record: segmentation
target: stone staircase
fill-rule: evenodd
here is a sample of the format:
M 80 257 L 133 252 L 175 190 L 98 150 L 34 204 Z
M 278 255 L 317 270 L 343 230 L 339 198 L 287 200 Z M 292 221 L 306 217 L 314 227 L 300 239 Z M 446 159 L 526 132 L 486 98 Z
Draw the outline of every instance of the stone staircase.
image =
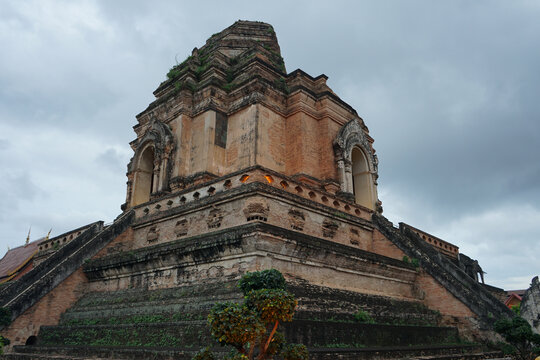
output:
M 103 229 L 103 223 L 99 222 L 93 225 L 79 236 L 61 248 L 48 258 L 17 280 L 2 288 L 0 292 L 0 306 L 10 309 L 13 320 L 37 302 L 81 266 L 85 261 L 93 256 L 114 238 L 127 229 L 133 218 L 134 212 L 130 211 L 117 218 L 114 223 Z
M 3 355 L 4 359 L 189 359 L 201 348 L 215 343 L 211 337 L 206 322 L 207 314 L 214 303 L 226 301 L 242 301 L 242 296 L 234 282 L 228 282 L 154 290 L 137 289 L 88 294 L 82 298 L 70 309 L 63 314 L 59 326 L 41 326 L 36 345 L 16 346 L 11 354 Z M 310 350 L 310 359 L 377 359 L 430 357 L 443 359 L 479 359 L 497 355 L 483 352 L 477 345 L 462 343 L 455 328 L 437 326 L 439 314 L 415 302 L 350 292 L 315 286 L 294 279 L 289 285 L 289 289 L 300 300 L 294 322 L 282 325 L 282 329 L 288 342 L 305 343 Z M 353 315 L 359 311 L 367 313 L 376 323 L 358 323 Z M 216 346 L 215 351 L 225 354 L 229 349 Z

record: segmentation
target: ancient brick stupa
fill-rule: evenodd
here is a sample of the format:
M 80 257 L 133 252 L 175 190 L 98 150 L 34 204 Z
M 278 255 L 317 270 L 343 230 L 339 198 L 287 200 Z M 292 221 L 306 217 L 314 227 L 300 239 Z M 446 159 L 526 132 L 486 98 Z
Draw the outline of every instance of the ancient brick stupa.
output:
M 136 139 L 130 143 L 135 153 L 128 166 L 127 195 L 122 214 L 107 228 L 98 222 L 58 250 L 15 283 L 5 286 L 0 293 L 2 305 L 11 309 L 13 322 L 1 331 L 13 344 L 11 358 L 45 358 L 63 353 L 71 358 L 98 356 L 113 358 L 190 358 L 195 351 L 211 342 L 204 318 L 215 301 L 238 300 L 241 296 L 234 283 L 246 272 L 272 268 L 282 271 L 300 303 L 295 320 L 283 328 L 289 341 L 306 343 L 314 359 L 342 356 L 348 359 L 380 356 L 392 357 L 480 351 L 475 345 L 455 345 L 462 340 L 479 341 L 490 337 L 490 325 L 496 317 L 509 316 L 509 310 L 482 285 L 461 270 L 457 247 L 403 223 L 399 229 L 382 216 L 382 207 L 377 195 L 378 161 L 369 131 L 362 118 L 327 86 L 325 74 L 313 77 L 299 69 L 287 74 L 273 27 L 261 22 L 240 21 L 210 38 L 182 63 L 174 66 L 154 93 L 157 99 L 137 116 Z M 356 322 L 360 313 L 369 323 Z

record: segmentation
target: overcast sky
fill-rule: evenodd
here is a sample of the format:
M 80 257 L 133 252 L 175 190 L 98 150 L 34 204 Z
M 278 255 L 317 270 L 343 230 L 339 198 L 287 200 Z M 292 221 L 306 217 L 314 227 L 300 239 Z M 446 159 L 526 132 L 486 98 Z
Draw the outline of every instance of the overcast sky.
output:
M 0 253 L 24 243 L 30 225 L 32 240 L 45 235 L 52 227 L 52 236 L 97 220 L 112 221 L 120 212 L 120 206 L 125 200 L 126 165 L 133 153 L 127 144 L 134 139 L 135 116 L 153 100 L 153 93 L 171 66 L 189 56 L 193 48 L 202 46 L 207 38 L 239 19 L 264 21 L 274 25 L 288 72 L 300 68 L 313 76 L 327 74 L 329 86 L 358 112 L 370 130 L 379 159 L 379 196 L 383 203 L 385 216 L 395 223 L 403 221 L 460 246 L 460 251 L 480 261 L 489 284 L 507 289 L 526 288 L 534 275 L 540 275 L 540 1 L 531 1 L 207 1 L 4 1 L 0 2 L 0 169 Z

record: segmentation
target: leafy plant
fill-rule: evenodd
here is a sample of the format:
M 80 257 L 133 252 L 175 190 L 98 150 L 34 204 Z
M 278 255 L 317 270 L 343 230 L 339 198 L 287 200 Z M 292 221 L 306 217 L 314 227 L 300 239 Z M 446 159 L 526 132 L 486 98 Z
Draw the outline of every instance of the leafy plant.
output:
M 285 341 L 283 335 L 277 331 L 279 323 L 283 321 L 292 321 L 297 302 L 292 294 L 286 291 L 286 282 L 281 273 L 274 269 L 250 273 L 243 276 L 238 285 L 245 297 L 243 304 L 233 303 L 218 303 L 212 309 L 208 317 L 208 321 L 212 336 L 222 345 L 229 345 L 234 347 L 235 351 L 224 358 L 231 360 L 255 359 L 259 360 L 268 359 L 279 353 L 286 360 L 302 360 L 307 359 L 307 348 L 302 345 L 294 345 L 284 346 Z M 195 360 L 212 359 L 200 357 L 209 352 L 203 349 Z
M 248 273 L 242 277 L 238 284 L 238 286 L 245 296 L 250 290 L 269 289 L 286 289 L 286 284 L 285 280 L 283 276 L 277 269 L 271 269 L 257 272 Z
M 216 360 L 216 358 L 212 352 L 211 351 L 209 347 L 206 347 L 198 351 L 197 354 L 191 359 L 196 360 Z
M 284 360 L 308 360 L 309 356 L 306 346 L 301 344 L 288 344 L 284 349 L 281 354 Z
M 540 354 L 540 335 L 533 333 L 530 324 L 524 319 L 516 315 L 513 319 L 502 319 L 497 321 L 494 326 L 495 331 L 503 336 L 506 341 L 512 348 L 508 347 L 505 350 L 510 353 L 513 347 L 516 357 L 525 360 L 532 359 L 534 354 Z
M 370 324 L 374 324 L 375 322 L 373 318 L 366 312 L 360 309 L 354 315 L 354 317 L 357 322 Z
M 210 325 L 212 335 L 221 345 L 230 345 L 236 348 L 240 353 L 245 353 L 245 344 L 254 342 L 263 335 L 266 330 L 255 311 L 241 304 L 231 303 L 220 303 L 213 307 L 208 317 L 208 322 Z

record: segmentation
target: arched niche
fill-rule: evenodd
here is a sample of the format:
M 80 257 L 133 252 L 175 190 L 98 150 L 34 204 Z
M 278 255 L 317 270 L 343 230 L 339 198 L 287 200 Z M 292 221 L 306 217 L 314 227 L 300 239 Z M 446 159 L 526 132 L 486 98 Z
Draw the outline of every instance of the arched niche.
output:
M 153 191 L 154 185 L 154 171 L 155 151 L 153 146 L 147 146 L 141 153 L 138 160 L 134 176 L 132 207 L 146 202 L 150 200 L 150 196 Z
M 378 177 L 377 171 L 378 161 L 376 156 L 372 148 L 370 140 L 364 125 L 357 119 L 353 119 L 343 126 L 340 130 L 334 142 L 333 146 L 341 189 L 339 195 L 345 199 L 352 201 L 372 210 L 381 211 L 377 197 L 376 181 Z
M 26 340 L 25 344 L 26 346 L 30 346 L 37 345 L 37 337 L 33 335 L 31 336 Z
M 366 156 L 359 147 L 353 147 L 351 154 L 351 165 L 352 187 L 354 198 L 356 203 L 371 209 L 374 209 L 376 199 L 373 198 L 373 191 L 372 176 Z
M 126 203 L 127 208 L 139 205 L 148 201 L 154 196 L 158 196 L 169 191 L 169 180 L 172 172 L 173 162 L 168 160 L 173 158 L 176 147 L 176 142 L 169 126 L 153 118 L 142 137 L 133 146 L 135 153 L 128 166 L 128 177 Z M 125 206 L 121 207 L 125 210 Z

